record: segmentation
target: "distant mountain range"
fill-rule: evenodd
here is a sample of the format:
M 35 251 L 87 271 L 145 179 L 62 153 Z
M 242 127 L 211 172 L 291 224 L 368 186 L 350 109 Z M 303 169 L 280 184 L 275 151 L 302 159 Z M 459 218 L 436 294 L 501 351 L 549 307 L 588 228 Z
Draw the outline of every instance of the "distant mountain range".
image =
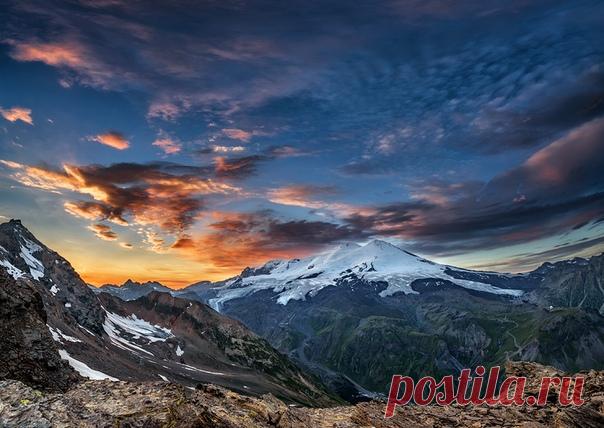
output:
M 364 246 L 349 243 L 310 258 L 270 261 L 262 266 L 243 270 L 240 275 L 217 283 L 201 282 L 179 290 L 169 290 L 170 294 L 204 302 L 224 314 L 238 319 L 302 366 L 318 375 L 343 397 L 354 401 L 357 394 L 385 393 L 393 374 L 400 373 L 415 377 L 457 375 L 462 368 L 499 365 L 509 359 L 535 361 L 572 371 L 604 367 L 604 255 L 545 264 L 531 273 L 516 274 L 475 271 L 437 264 L 377 239 Z M 161 285 L 152 282 L 147 285 L 129 282 L 120 287 L 101 287 L 102 291 L 115 293 L 125 299 L 138 297 L 145 288 L 149 291 Z
M 531 273 L 517 274 L 474 271 L 434 263 L 379 240 L 366 245 L 346 244 L 309 258 L 271 261 L 259 267 L 244 269 L 239 276 L 215 283 L 203 281 L 175 291 L 156 282 L 140 283 L 128 281 L 121 286 L 107 285 L 100 288 L 87 287 L 68 262 L 36 239 L 18 220 L 0 225 L 0 268 L 14 284 L 28 284 L 39 296 L 48 320 L 44 321 L 62 356 L 86 376 L 136 380 L 170 380 L 192 387 L 201 382 L 213 382 L 244 393 L 259 394 L 270 392 L 292 403 L 329 405 L 339 401 L 319 382 L 319 378 L 346 400 L 357 401 L 363 396 L 386 393 L 393 373 L 415 377 L 457 375 L 461 369 L 503 364 L 507 360 L 531 360 L 570 371 L 604 367 L 604 255 L 543 265 Z M 62 384 L 69 384 L 70 375 L 64 374 Z

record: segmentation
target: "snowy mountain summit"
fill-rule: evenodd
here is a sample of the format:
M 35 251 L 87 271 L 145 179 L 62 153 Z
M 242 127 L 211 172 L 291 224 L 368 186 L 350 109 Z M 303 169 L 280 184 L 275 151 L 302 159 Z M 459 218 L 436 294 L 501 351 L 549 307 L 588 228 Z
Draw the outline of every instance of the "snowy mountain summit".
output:
M 522 290 L 497 287 L 486 281 L 494 275 L 501 276 L 501 274 L 473 272 L 472 280 L 463 279 L 464 273 L 469 271 L 435 263 L 410 253 L 389 243 L 379 240 L 375 240 L 363 246 L 353 243 L 347 243 L 321 254 L 303 259 L 279 260 L 270 261 L 258 268 L 247 268 L 238 276 L 229 280 L 216 289 L 217 295 L 208 301 L 215 309 L 219 310 L 223 302 L 262 290 L 270 289 L 279 294 L 277 302 L 285 305 L 291 300 L 304 300 L 308 297 L 313 297 L 322 289 L 329 286 L 341 287 L 361 281 L 368 283 L 384 283 L 388 286 L 378 294 L 383 298 L 399 292 L 407 294 L 418 294 L 411 286 L 414 281 L 425 279 L 447 281 L 466 289 L 502 295 L 519 296 L 523 294 Z M 485 282 L 476 279 L 484 278 Z

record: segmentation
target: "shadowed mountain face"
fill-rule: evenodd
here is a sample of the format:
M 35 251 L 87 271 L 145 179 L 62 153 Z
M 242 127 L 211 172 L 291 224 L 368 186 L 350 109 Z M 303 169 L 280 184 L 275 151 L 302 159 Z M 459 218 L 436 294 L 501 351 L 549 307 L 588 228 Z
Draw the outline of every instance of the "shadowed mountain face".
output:
M 81 374 L 89 378 L 138 381 L 173 381 L 192 388 L 201 382 L 212 382 L 250 395 L 272 393 L 288 402 L 310 405 L 331 405 L 343 402 L 326 389 L 318 379 L 304 373 L 261 338 L 245 328 L 242 324 L 217 313 L 202 303 L 173 297 L 166 293 L 155 292 L 129 303 L 108 294 L 95 295 L 64 258 L 42 245 L 18 220 L 0 225 L 0 262 L 2 273 L 0 293 L 2 304 L 0 329 L 6 332 L 6 346 L 22 349 L 26 345 L 33 349 L 30 360 L 24 362 L 19 373 L 14 364 L 24 353 L 7 353 L 0 361 L 0 373 L 6 378 L 23 380 L 36 387 L 46 385 L 43 376 L 36 374 L 37 364 L 47 364 L 46 370 L 57 371 L 57 381 L 48 387 L 66 389 L 72 381 L 68 362 Z M 62 357 L 53 359 L 46 354 L 56 352 Z M 32 379 L 24 375 L 28 370 L 32 370 Z
M 68 363 L 60 358 L 58 350 L 46 325 L 47 318 L 41 296 L 27 279 L 15 279 L 7 273 L 4 267 L 0 265 L 0 338 L 0 379 L 16 379 L 38 389 L 55 391 L 59 390 L 64 391 L 78 382 L 81 378 Z

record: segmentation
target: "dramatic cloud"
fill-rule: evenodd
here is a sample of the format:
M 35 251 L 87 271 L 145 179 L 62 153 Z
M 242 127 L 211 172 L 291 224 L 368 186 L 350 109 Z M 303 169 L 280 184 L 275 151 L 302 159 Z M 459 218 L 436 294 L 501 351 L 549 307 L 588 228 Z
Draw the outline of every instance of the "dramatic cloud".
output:
M 130 147 L 130 143 L 129 142 L 122 133 L 115 131 L 108 131 L 97 136 L 89 137 L 89 139 L 114 148 L 120 150 L 124 150 Z
M 201 167 L 186 167 L 173 164 L 116 164 L 109 166 L 92 165 L 80 167 L 65 165 L 58 171 L 43 167 L 31 167 L 14 163 L 4 162 L 4 164 L 16 170 L 12 177 L 23 184 L 29 186 L 57 192 L 67 190 L 90 196 L 94 201 L 83 200 L 65 203 L 66 210 L 72 214 L 91 220 L 104 220 L 124 226 L 132 223 L 144 226 L 157 227 L 167 234 L 178 234 L 192 226 L 205 208 L 206 197 L 215 194 L 238 194 L 241 189 L 202 176 L 207 175 L 208 169 Z M 148 241 L 157 249 L 162 243 L 156 235 L 147 235 Z M 98 224 L 92 229 L 99 233 Z
M 505 255 L 513 266 L 534 262 L 526 254 L 533 249 L 545 257 L 597 250 L 604 228 L 604 139 L 604 35 L 602 2 L 578 0 L 572 2 L 447 0 L 306 1 L 142 2 L 115 0 L 54 2 L 14 0 L 5 3 L 0 37 L 9 87 L 5 105 L 28 105 L 44 118 L 32 126 L 0 126 L 0 145 L 6 149 L 0 166 L 9 206 L 22 207 L 26 217 L 33 193 L 15 194 L 23 186 L 53 191 L 69 214 L 88 220 L 99 236 L 111 237 L 97 225 L 116 225 L 136 230 L 147 248 L 204 261 L 203 269 L 215 267 L 223 272 L 244 264 L 259 264 L 271 257 L 298 256 L 341 240 L 380 237 L 404 244 L 426 257 L 470 253 L 481 263 L 484 249 L 515 248 L 517 257 Z M 30 111 L 6 108 L 0 112 L 7 120 L 32 123 Z M 153 162 L 174 155 L 197 167 Z M 104 150 L 78 139 L 82 136 L 121 151 Z M 581 238 L 594 243 L 590 248 L 575 246 Z M 552 254 L 542 249 L 568 242 Z
M 442 179 L 427 180 L 408 187 L 417 202 L 400 203 L 383 206 L 366 207 L 368 212 L 350 215 L 344 218 L 347 223 L 359 229 L 383 236 L 391 236 L 413 242 L 416 246 L 442 255 L 507 245 L 527 243 L 578 229 L 597 220 L 604 214 L 604 179 L 601 172 L 604 164 L 604 119 L 598 119 L 586 124 L 535 153 L 519 166 L 501 173 L 487 183 L 477 182 L 450 183 Z
M 31 117 L 31 109 L 20 107 L 13 107 L 9 109 L 0 108 L 0 114 L 6 119 L 11 122 L 16 122 L 14 121 L 20 120 L 33 126 L 33 121 Z
M 191 258 L 216 266 L 227 271 L 260 264 L 269 259 L 299 257 L 340 242 L 366 239 L 368 235 L 362 231 L 348 226 L 322 221 L 294 220 L 283 220 L 274 217 L 271 210 L 251 213 L 213 213 L 216 221 L 208 225 L 209 231 L 195 238 L 187 236 L 177 241 L 172 248 Z

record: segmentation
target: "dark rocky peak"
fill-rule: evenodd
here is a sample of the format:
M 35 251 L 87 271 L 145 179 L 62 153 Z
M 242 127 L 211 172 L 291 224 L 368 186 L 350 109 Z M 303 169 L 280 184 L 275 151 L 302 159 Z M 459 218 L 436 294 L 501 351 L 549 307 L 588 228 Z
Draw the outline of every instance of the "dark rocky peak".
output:
M 30 280 L 32 284 L 42 297 L 46 312 L 52 313 L 51 320 L 73 318 L 76 323 L 100 336 L 103 330 L 104 315 L 97 298 L 67 260 L 41 242 L 18 220 L 12 220 L 0 225 L 0 263 L 14 279 L 22 278 Z

